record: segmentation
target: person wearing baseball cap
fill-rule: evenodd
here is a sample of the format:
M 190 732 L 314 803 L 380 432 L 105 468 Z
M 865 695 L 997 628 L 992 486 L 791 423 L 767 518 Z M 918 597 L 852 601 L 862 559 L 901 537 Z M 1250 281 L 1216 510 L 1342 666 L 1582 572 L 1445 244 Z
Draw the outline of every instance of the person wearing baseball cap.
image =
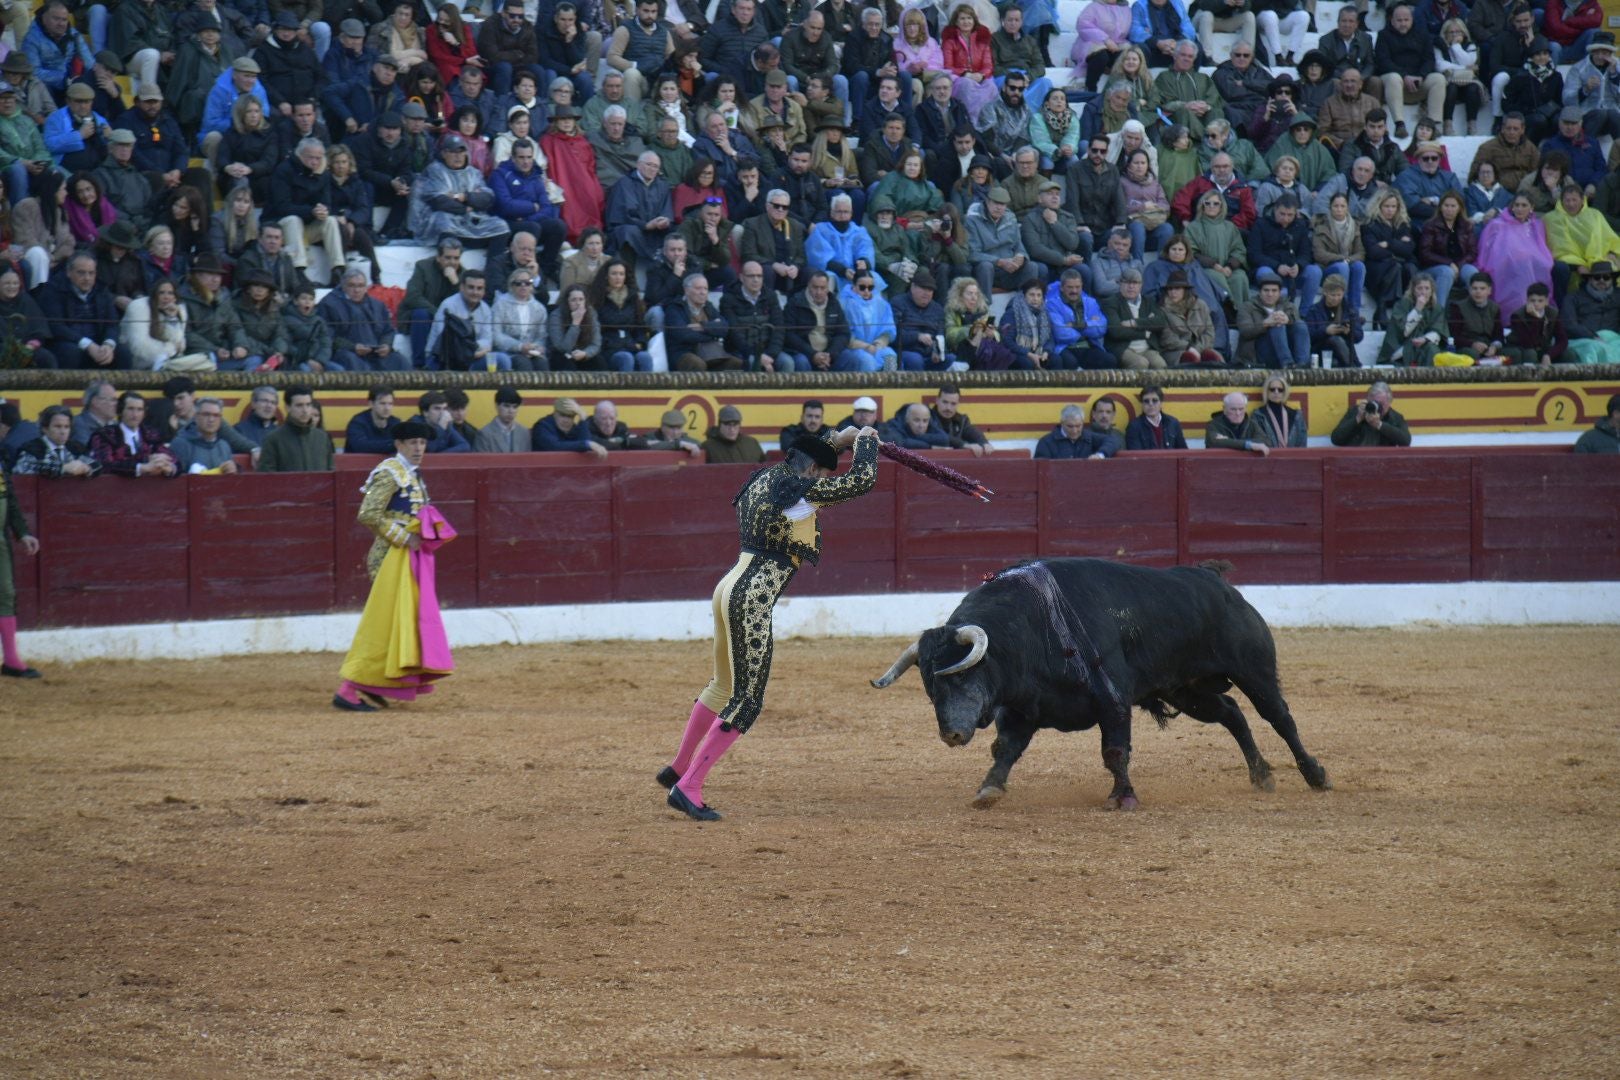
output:
M 232 110 L 238 98 L 244 95 L 251 95 L 258 99 L 267 119 L 273 115 L 269 95 L 260 80 L 261 65 L 251 57 L 239 57 L 232 62 L 229 68 L 221 73 L 208 91 L 198 133 L 198 144 L 207 158 L 214 160 L 219 142 L 232 123 Z
M 742 431 L 742 412 L 735 405 L 725 405 L 718 411 L 716 426 L 710 429 L 702 447 L 708 463 L 759 465 L 764 462 L 765 452 L 756 438 Z
M 511 230 L 509 223 L 494 213 L 496 200 L 482 173 L 471 164 L 467 142 L 463 136 L 451 133 L 442 139 L 439 146 L 439 161 L 430 165 L 413 182 L 418 196 L 412 203 L 409 230 L 417 239 L 452 236 L 465 240 L 487 241 L 506 236 Z
M 833 426 L 833 431 L 842 431 L 848 428 L 877 428 L 879 405 L 873 397 L 864 395 L 856 398 L 852 404 L 852 412 Z

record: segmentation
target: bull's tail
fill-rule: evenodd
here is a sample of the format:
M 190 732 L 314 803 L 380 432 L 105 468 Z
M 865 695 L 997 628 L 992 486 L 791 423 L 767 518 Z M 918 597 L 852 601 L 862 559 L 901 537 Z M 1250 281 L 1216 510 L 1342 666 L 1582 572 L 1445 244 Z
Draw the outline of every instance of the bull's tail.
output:
M 1211 559 L 1202 561 L 1196 565 L 1200 568 L 1212 572 L 1223 580 L 1227 579 L 1230 572 L 1234 569 L 1233 564 L 1227 561 Z

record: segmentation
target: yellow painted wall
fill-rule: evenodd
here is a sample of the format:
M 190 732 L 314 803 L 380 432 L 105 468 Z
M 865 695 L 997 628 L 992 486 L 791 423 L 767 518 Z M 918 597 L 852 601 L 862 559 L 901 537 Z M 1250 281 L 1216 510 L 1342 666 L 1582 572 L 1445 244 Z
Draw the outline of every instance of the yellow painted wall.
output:
M 771 449 L 782 426 L 798 421 L 801 402 L 815 396 L 826 403 L 826 420 L 832 424 L 849 415 L 852 400 L 867 393 L 878 401 L 882 421 L 906 403 L 933 400 L 934 390 L 840 387 L 823 392 L 792 389 L 733 390 L 627 389 L 605 391 L 584 385 L 559 391 L 524 390 L 520 421 L 527 427 L 549 413 L 554 396 L 572 396 L 586 412 L 604 396 L 617 403 L 620 418 L 636 432 L 654 431 L 664 410 L 678 408 L 687 416 L 687 428 L 701 439 L 722 405 L 735 404 L 743 413 L 744 429 Z M 1620 391 L 1620 379 L 1613 382 L 1516 382 L 1396 385 L 1394 403 L 1417 435 L 1510 432 L 1581 432 L 1603 416 L 1608 397 Z M 968 387 L 963 392 L 963 410 L 995 440 L 1035 440 L 1052 428 L 1062 407 L 1071 403 L 1087 407 L 1100 396 L 1114 399 L 1120 405 L 1120 428 L 1137 413 L 1136 388 L 1025 387 L 1004 389 Z M 1166 411 L 1180 419 L 1192 437 L 1197 437 L 1225 393 L 1238 389 L 1257 401 L 1257 385 L 1166 387 Z M 1351 401 L 1365 393 L 1362 387 L 1336 385 L 1295 388 L 1290 401 L 1306 413 L 1310 435 L 1327 436 Z M 367 406 L 364 390 L 317 390 L 328 429 L 339 442 L 348 420 Z M 81 395 L 61 390 L 4 391 L 19 403 L 24 417 L 32 420 L 48 404 L 68 404 L 78 411 Z M 470 390 L 469 421 L 480 427 L 494 417 L 493 390 Z M 227 418 L 234 420 L 243 412 L 250 393 L 244 390 L 209 392 L 225 401 Z M 411 415 L 422 391 L 410 389 L 396 396 L 396 415 Z

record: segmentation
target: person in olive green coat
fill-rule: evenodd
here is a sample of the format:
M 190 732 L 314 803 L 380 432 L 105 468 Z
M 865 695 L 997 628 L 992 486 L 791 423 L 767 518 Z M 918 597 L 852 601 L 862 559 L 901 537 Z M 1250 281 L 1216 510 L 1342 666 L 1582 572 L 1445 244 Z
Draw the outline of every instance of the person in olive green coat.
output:
M 1404 297 L 1395 304 L 1388 321 L 1386 333 L 1378 355 L 1379 364 L 1401 364 L 1409 366 L 1432 366 L 1437 350 L 1448 338 L 1445 308 L 1436 298 L 1433 278 L 1424 272 L 1415 277 Z

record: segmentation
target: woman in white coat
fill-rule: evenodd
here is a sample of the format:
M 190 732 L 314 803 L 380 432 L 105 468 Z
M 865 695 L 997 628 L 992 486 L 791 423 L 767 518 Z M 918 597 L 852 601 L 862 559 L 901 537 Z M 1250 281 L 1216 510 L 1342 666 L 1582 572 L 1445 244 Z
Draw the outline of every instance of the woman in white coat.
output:
M 185 305 L 179 302 L 175 283 L 167 278 L 157 280 L 148 296 L 134 298 L 125 311 L 120 328 L 120 342 L 129 349 L 133 368 L 140 370 L 162 370 L 169 362 L 183 353 L 186 339 L 187 313 Z

